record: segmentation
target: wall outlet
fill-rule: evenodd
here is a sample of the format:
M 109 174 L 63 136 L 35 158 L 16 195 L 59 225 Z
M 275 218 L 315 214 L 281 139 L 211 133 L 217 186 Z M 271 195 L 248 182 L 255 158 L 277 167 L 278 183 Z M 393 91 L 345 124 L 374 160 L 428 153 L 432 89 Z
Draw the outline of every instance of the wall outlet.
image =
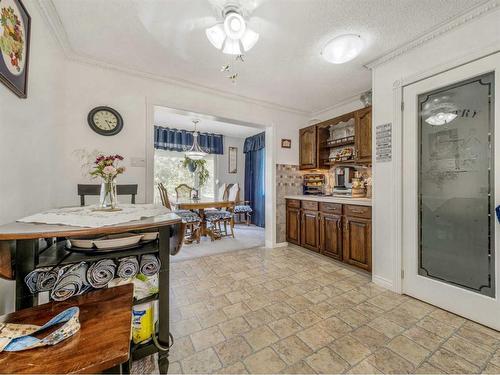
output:
M 131 167 L 145 167 L 145 158 L 141 157 L 133 157 L 130 159 L 130 163 Z

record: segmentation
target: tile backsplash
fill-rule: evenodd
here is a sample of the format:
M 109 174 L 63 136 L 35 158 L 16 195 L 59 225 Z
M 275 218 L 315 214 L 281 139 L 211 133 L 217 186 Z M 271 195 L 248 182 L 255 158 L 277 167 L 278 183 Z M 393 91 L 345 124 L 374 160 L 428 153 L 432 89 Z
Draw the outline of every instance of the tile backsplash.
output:
M 276 198 L 277 206 L 276 217 L 277 221 L 276 230 L 277 243 L 286 242 L 286 207 L 285 196 L 292 195 L 298 195 L 302 194 L 302 184 L 303 180 L 302 177 L 304 172 L 300 171 L 298 165 L 280 164 L 276 164 Z

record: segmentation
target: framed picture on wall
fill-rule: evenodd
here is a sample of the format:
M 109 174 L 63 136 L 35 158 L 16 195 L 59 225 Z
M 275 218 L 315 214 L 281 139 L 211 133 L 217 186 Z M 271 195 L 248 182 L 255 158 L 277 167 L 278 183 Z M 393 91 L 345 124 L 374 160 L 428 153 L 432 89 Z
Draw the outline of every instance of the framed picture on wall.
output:
M 233 174 L 237 173 L 237 147 L 229 147 L 228 158 L 228 172 Z
M 30 38 L 31 18 L 26 9 L 20 0 L 0 0 L 0 81 L 4 84 L 20 98 L 27 98 L 28 69 L 30 42 Z
M 287 149 L 291 148 L 291 140 L 289 139 L 281 139 L 281 147 L 284 148 L 289 148 Z

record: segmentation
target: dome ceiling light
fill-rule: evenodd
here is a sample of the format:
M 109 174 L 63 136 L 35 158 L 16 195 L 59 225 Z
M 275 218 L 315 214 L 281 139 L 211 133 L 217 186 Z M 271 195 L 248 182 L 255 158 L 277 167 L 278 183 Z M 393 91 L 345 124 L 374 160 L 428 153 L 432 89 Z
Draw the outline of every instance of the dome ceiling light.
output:
M 259 34 L 248 27 L 248 26 L 239 9 L 233 6 L 228 6 L 224 8 L 223 13 L 224 21 L 206 29 L 206 34 L 208 39 L 214 47 L 222 51 L 223 53 L 233 55 L 240 55 L 250 50 L 257 42 L 259 38 Z
M 325 46 L 321 52 L 322 57 L 327 61 L 334 64 L 342 64 L 346 62 L 350 61 L 357 57 L 363 49 L 364 45 L 363 41 L 359 35 L 353 34 L 346 34 L 337 37 L 329 41 Z

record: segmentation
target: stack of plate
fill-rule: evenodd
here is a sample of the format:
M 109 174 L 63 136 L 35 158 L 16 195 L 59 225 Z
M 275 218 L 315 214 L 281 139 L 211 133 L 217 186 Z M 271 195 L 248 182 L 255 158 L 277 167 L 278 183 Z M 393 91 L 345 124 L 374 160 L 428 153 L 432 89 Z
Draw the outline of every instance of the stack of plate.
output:
M 150 232 L 146 233 L 125 233 L 109 235 L 100 238 L 80 237 L 68 238 L 68 248 L 92 249 L 96 248 L 99 249 L 115 249 L 133 247 L 143 240 L 143 242 L 155 240 L 158 236 L 158 232 Z

